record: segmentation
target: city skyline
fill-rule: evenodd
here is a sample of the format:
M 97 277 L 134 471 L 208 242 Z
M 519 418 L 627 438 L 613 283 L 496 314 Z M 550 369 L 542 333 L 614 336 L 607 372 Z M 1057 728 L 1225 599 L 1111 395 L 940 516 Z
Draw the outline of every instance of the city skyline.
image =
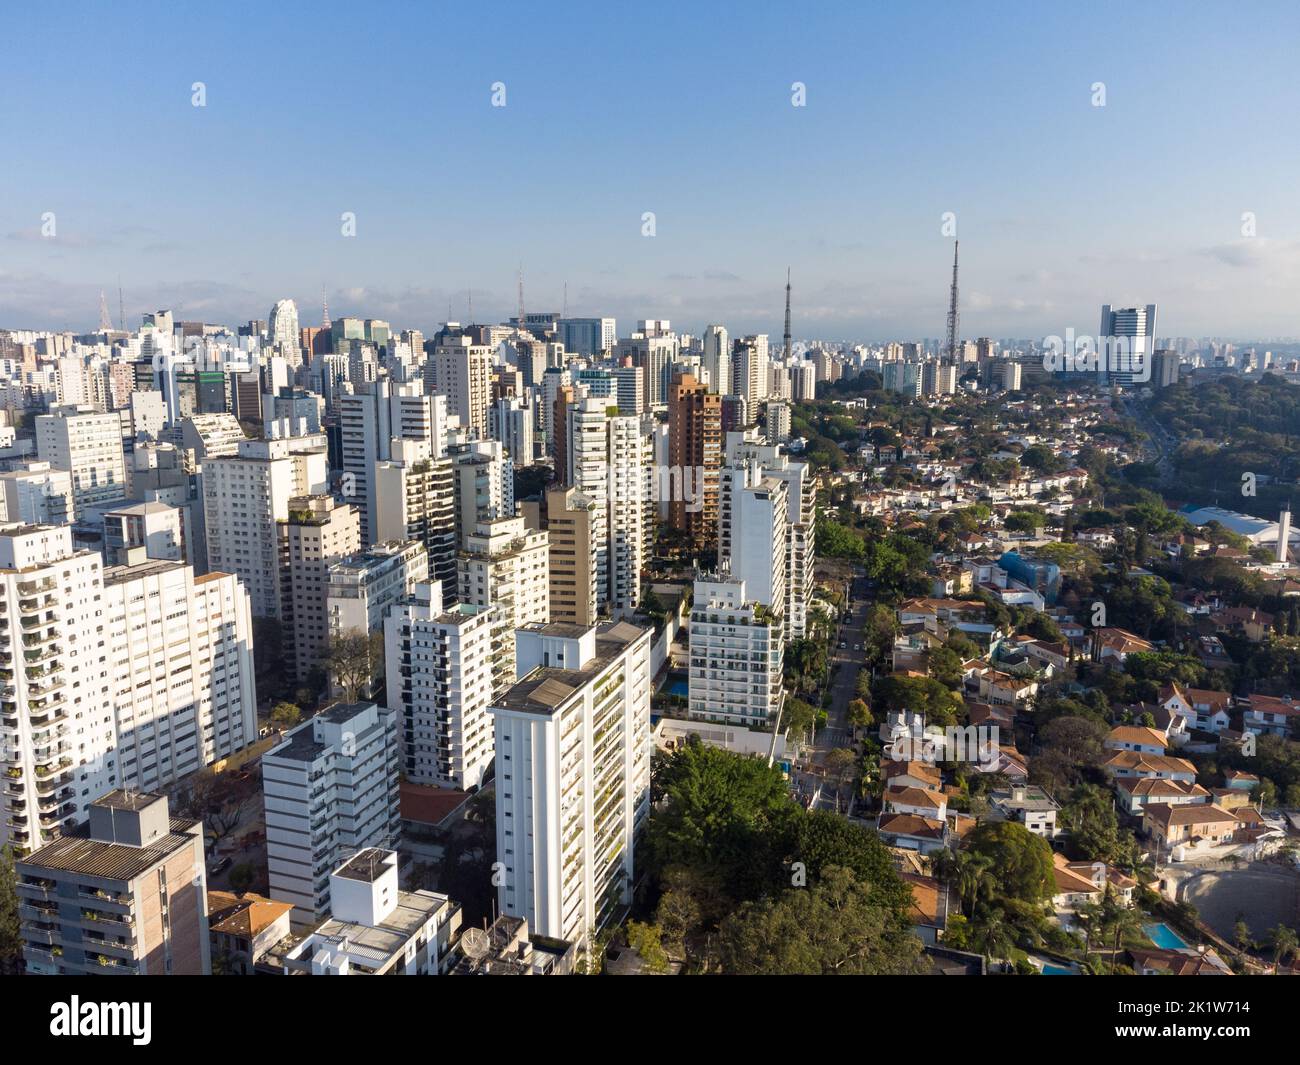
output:
M 102 290 L 117 321 L 119 277 L 129 325 L 162 306 L 182 317 L 237 324 L 289 296 L 313 325 L 324 284 L 332 314 L 377 317 L 429 331 L 448 318 L 502 321 L 517 310 L 516 272 L 522 264 L 527 308 L 594 316 L 667 319 L 690 333 L 719 320 L 733 333 L 781 335 L 786 267 L 793 269 L 795 336 L 853 340 L 943 336 L 952 237 L 962 239 L 961 336 L 1028 337 L 1091 331 L 1098 306 L 1158 303 L 1167 335 L 1260 339 L 1300 335 L 1288 295 L 1300 277 L 1300 218 L 1286 176 L 1300 154 L 1281 134 L 1300 93 L 1285 77 L 1286 43 L 1300 18 L 1280 5 L 1255 8 L 1249 34 L 1217 11 L 1104 7 L 1082 16 L 1052 11 L 1026 25 L 1021 11 L 809 12 L 789 24 L 785 12 L 697 13 L 669 4 L 648 40 L 596 5 L 574 5 L 543 15 L 508 3 L 483 14 L 386 9 L 372 39 L 339 6 L 257 13 L 255 35 L 215 12 L 166 10 L 203 49 L 153 48 L 142 63 L 124 63 L 141 38 L 117 12 L 73 7 L 57 43 L 76 62 L 51 64 L 44 48 L 17 51 L 0 131 L 33 165 L 10 166 L 0 213 L 0 322 L 12 328 L 91 330 Z M 39 41 L 51 31 L 38 14 L 9 13 L 12 39 Z M 1209 84 L 1208 64 L 1250 72 Z

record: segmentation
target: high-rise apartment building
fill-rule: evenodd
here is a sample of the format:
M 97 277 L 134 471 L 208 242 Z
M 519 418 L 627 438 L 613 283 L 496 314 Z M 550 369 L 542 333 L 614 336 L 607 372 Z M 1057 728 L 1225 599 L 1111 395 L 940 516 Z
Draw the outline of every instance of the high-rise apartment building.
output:
M 494 637 L 494 691 L 500 693 L 514 683 L 514 630 L 525 625 L 550 621 L 550 577 L 548 532 L 527 529 L 523 517 L 509 517 L 480 523 L 467 538 L 459 560 L 459 598 L 461 603 L 483 607 L 498 607 L 500 629 Z
M 743 580 L 695 581 L 689 635 L 688 715 L 693 718 L 762 728 L 776 720 L 783 704 L 782 676 L 784 643 L 781 625 L 769 608 L 751 597 Z
M 488 709 L 494 694 L 494 640 L 500 636 L 501 608 L 463 604 L 445 608 L 438 583 L 422 583 L 407 597 L 395 604 L 384 623 L 388 706 L 398 713 L 402 747 L 402 771 L 406 780 L 418 784 L 462 790 L 476 790 L 482 784 L 493 757 L 492 724 Z
M 497 858 L 503 867 L 498 896 L 502 913 L 526 919 L 538 935 L 589 944 L 632 898 L 638 836 L 649 812 L 650 726 L 650 631 L 624 621 L 588 627 L 554 624 L 518 629 L 516 651 L 519 680 L 493 707 L 496 755 Z
M 393 439 L 392 460 L 377 463 L 373 471 L 375 512 L 374 533 L 377 542 L 414 540 L 423 545 L 427 556 L 429 576 L 448 587 L 447 601 L 454 601 L 457 544 L 456 471 L 453 457 L 432 457 L 427 441 Z
M 431 359 L 434 389 L 447 397 L 447 409 L 450 414 L 459 418 L 460 424 L 482 439 L 488 435 L 488 410 L 490 402 L 493 352 L 490 347 L 473 343 L 470 337 L 462 335 L 441 337 Z
M 291 498 L 321 494 L 329 487 L 325 440 L 319 436 L 267 440 L 249 440 L 238 444 L 238 455 L 206 460 L 201 476 L 203 491 L 208 563 L 211 569 L 238 575 L 247 587 L 255 616 L 279 619 L 284 605 L 279 523 L 287 520 Z
M 28 974 L 89 975 L 211 975 L 202 823 L 171 818 L 165 795 L 116 790 L 89 804 L 87 821 L 15 864 L 24 955 Z
M 74 516 L 80 520 L 88 509 L 124 499 L 126 492 L 126 470 L 122 439 L 122 422 L 117 413 L 101 413 L 88 408 L 65 407 L 36 417 L 36 441 L 38 457 L 55 468 L 71 473 Z
M 287 518 L 279 524 L 284 572 L 282 584 L 284 596 L 281 621 L 285 636 L 284 649 L 285 661 L 293 677 L 300 683 L 306 682 L 313 669 L 322 665 L 329 648 L 329 629 L 327 607 L 330 565 L 361 550 L 360 516 L 356 506 L 337 504 L 332 496 L 321 494 L 290 499 Z
M 270 896 L 294 904 L 293 923 L 309 924 L 330 913 L 330 873 L 361 849 L 394 846 L 401 828 L 398 801 L 400 750 L 397 713 L 373 704 L 336 704 L 286 734 L 282 742 L 266 753 L 262 760 Z
M 678 477 L 678 484 L 672 488 L 669 504 L 669 523 L 690 538 L 697 552 L 707 550 L 716 543 L 718 506 L 718 473 L 722 456 L 722 422 L 720 397 L 711 393 L 691 375 L 685 374 L 674 379 L 669 400 L 669 472 Z
M 598 617 L 597 580 L 597 557 L 602 538 L 598 535 L 597 514 L 599 505 L 574 488 L 550 490 L 546 495 L 547 533 L 549 539 L 550 617 L 551 621 L 583 626 L 593 625 Z

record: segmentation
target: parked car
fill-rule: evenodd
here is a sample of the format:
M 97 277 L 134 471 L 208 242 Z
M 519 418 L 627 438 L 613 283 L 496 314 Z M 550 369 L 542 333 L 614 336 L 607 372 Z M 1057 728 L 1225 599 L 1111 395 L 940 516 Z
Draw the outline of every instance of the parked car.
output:
M 210 875 L 219 875 L 228 869 L 233 863 L 233 858 L 228 855 L 210 866 Z

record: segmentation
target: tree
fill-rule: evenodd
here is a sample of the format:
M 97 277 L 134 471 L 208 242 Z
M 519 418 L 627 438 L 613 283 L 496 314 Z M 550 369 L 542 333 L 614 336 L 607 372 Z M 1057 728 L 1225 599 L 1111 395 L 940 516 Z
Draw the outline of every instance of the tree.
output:
M 968 850 L 974 855 L 985 857 L 996 871 L 999 898 L 1035 903 L 1050 898 L 1055 890 L 1051 850 L 1046 841 L 1016 822 L 984 822 L 970 832 Z
M 683 865 L 716 882 L 720 891 L 733 899 L 749 898 L 770 881 L 772 869 L 778 865 L 795 819 L 803 813 L 792 797 L 782 772 L 760 759 L 745 758 L 692 740 L 661 763 L 657 778 L 664 797 L 647 824 L 647 849 L 650 870 Z
M 243 894 L 251 888 L 255 879 L 255 871 L 250 863 L 245 862 L 235 865 L 229 872 L 229 883 L 232 890 L 238 894 Z
M 331 637 L 326 658 L 329 674 L 342 691 L 344 701 L 352 703 L 366 690 L 377 672 L 377 665 L 383 665 L 383 635 L 356 628 Z
M 270 713 L 270 723 L 281 731 L 286 731 L 297 725 L 302 720 L 302 711 L 299 706 L 294 703 L 286 701 L 282 701 L 275 704 Z
M 995 908 L 986 912 L 980 920 L 972 922 L 971 926 L 973 943 L 977 946 L 988 964 L 995 959 L 1007 958 L 1014 947 L 1014 940 L 1003 909 Z
M 920 940 L 908 931 L 894 928 L 890 908 L 875 896 L 870 884 L 861 883 L 849 869 L 828 865 L 820 879 L 806 888 L 790 888 L 774 898 L 748 903 L 721 924 L 719 948 L 722 972 L 740 975 L 892 975 L 922 972 Z
M 854 698 L 849 703 L 847 709 L 848 721 L 856 736 L 857 729 L 869 728 L 875 721 L 867 703 L 863 698 Z
M 0 974 L 15 974 L 23 971 L 23 943 L 20 931 L 20 921 L 18 913 L 17 878 L 13 852 L 7 845 L 0 849 Z
M 177 808 L 183 815 L 203 822 L 206 832 L 214 846 L 232 833 L 242 821 L 245 804 L 258 793 L 256 782 L 243 780 L 233 773 L 218 773 L 211 769 L 203 769 L 188 777 Z
M 1062 810 L 1064 825 L 1069 829 L 1072 842 L 1082 859 L 1112 862 L 1118 857 L 1121 845 L 1118 821 L 1110 794 L 1093 785 L 1083 785 L 1076 790 Z
M 1295 956 L 1300 946 L 1296 933 L 1291 927 L 1280 923 L 1270 933 L 1270 943 L 1275 974 L 1277 974 L 1281 963 Z
M 663 933 L 657 926 L 630 920 L 625 929 L 628 946 L 640 956 L 648 973 L 658 975 L 666 974 L 669 970 L 669 959 L 662 943 Z

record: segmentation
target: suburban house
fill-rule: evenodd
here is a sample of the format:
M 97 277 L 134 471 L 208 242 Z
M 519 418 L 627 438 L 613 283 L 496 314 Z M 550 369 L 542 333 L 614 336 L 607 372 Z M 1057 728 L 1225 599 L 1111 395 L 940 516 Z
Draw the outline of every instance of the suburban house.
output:
M 913 814 L 923 818 L 944 821 L 947 811 L 947 798 L 940 792 L 925 787 L 897 786 L 891 784 L 883 793 L 883 809 L 888 813 Z
M 922 854 L 927 855 L 942 849 L 947 845 L 948 831 L 946 822 L 918 816 L 914 814 L 892 814 L 882 812 L 878 822 L 877 829 L 883 840 L 891 846 L 918 851 Z
M 946 928 L 949 909 L 949 887 L 936 878 L 909 872 L 903 872 L 899 875 L 911 888 L 912 900 L 911 915 L 913 932 L 927 945 L 937 944 Z
M 1210 793 L 1202 785 L 1176 780 L 1147 777 L 1115 778 L 1114 784 L 1120 804 L 1130 814 L 1140 814 L 1144 806 L 1150 803 L 1174 805 L 1185 805 L 1197 803 L 1207 803 L 1211 801 Z
M 1220 691 L 1190 688 L 1184 689 L 1175 683 L 1164 686 L 1160 694 L 1161 705 L 1172 712 L 1184 717 L 1192 727 L 1208 732 L 1219 733 L 1230 726 L 1229 711 L 1233 700 L 1229 693 Z
M 1194 848 L 1200 845 L 1218 846 L 1232 841 L 1239 824 L 1237 815 L 1215 804 L 1176 805 L 1149 803 L 1143 809 L 1143 831 L 1161 847 L 1189 846 Z
M 1233 975 L 1232 971 L 1213 949 L 1206 949 L 1203 954 L 1193 949 L 1173 950 L 1154 948 L 1134 948 L 1127 951 L 1134 972 L 1139 975 L 1148 975 L 1228 976 Z
M 1172 756 L 1151 754 L 1137 751 L 1116 751 L 1103 764 L 1103 769 L 1115 779 L 1149 777 L 1194 783 L 1196 778 L 1196 768 L 1190 761 Z
M 1267 733 L 1285 737 L 1289 734 L 1292 722 L 1300 718 L 1300 705 L 1295 704 L 1289 695 L 1280 697 L 1252 694 L 1249 698 L 1249 704 L 1243 714 L 1243 731 L 1257 733 Z
M 1024 825 L 1031 833 L 1049 839 L 1053 838 L 1058 834 L 1057 823 L 1058 803 L 1041 787 L 1025 784 L 1014 784 L 1009 790 L 991 792 L 988 798 L 991 806 L 989 820 L 1016 821 Z
M 1120 751 L 1134 751 L 1162 755 L 1166 753 L 1167 743 L 1165 735 L 1156 729 L 1142 726 L 1122 725 L 1112 729 L 1103 744 L 1106 749 Z
M 1129 654 L 1153 652 L 1155 648 L 1152 643 L 1130 632 L 1118 628 L 1108 627 L 1096 629 L 1093 634 L 1093 658 L 1097 661 L 1108 664 L 1116 668 L 1121 668 Z

